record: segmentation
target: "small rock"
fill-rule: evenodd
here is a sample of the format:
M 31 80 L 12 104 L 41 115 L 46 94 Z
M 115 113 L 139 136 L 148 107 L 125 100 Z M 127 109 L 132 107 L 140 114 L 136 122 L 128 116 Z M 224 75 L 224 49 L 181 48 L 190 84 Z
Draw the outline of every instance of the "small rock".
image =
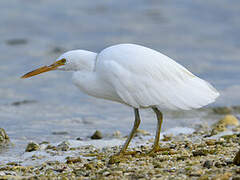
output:
M 7 165 L 14 166 L 19 166 L 19 163 L 15 162 L 8 162 Z
M 43 141 L 40 143 L 38 144 L 41 145 L 45 144 L 46 145 L 51 143 L 47 141 Z
M 111 164 L 113 164 L 121 162 L 121 158 L 122 160 L 121 156 L 113 155 L 111 156 L 110 157 L 108 163 Z
M 222 164 L 220 162 L 216 162 L 214 165 L 215 167 L 220 168 L 222 167 Z
M 55 160 L 49 160 L 51 161 L 46 161 L 47 165 L 53 166 L 54 165 L 58 165 L 59 163 L 59 161 Z
M 87 170 L 85 170 L 82 168 L 78 169 L 74 169 L 73 171 L 73 175 L 74 173 L 77 177 L 80 176 L 87 176 L 88 175 L 86 171 Z
M 221 124 L 217 124 L 219 125 L 214 126 L 211 132 L 211 135 L 209 136 L 212 136 L 224 131 L 226 131 L 226 129 L 225 125 Z
M 102 139 L 103 137 L 101 132 L 97 130 L 95 132 L 91 137 L 91 139 Z
M 115 131 L 113 134 L 113 136 L 118 138 L 121 137 L 121 132 L 119 131 Z
M 190 172 L 192 173 L 188 175 L 192 176 L 200 176 L 204 173 L 203 172 L 200 168 L 199 170 L 192 172 Z
M 141 135 L 146 136 L 151 135 L 149 132 L 141 129 L 137 129 L 136 134 L 136 136 L 140 136 Z
M 121 177 L 121 175 L 124 173 L 121 171 L 114 171 L 110 174 L 114 175 L 112 176 Z
M 231 134 L 233 135 L 225 135 L 220 137 L 224 139 L 224 141 L 228 141 L 227 142 L 231 139 L 236 139 L 237 137 L 237 135 L 235 134 Z
M 173 136 L 174 135 L 163 135 L 163 137 L 162 141 L 171 141 Z
M 240 174 L 240 168 L 238 168 L 237 170 L 236 168 L 236 173 L 239 174 Z
M 193 156 L 205 156 L 209 153 L 206 152 L 208 151 L 203 149 L 201 150 L 197 150 L 192 152 L 193 154 Z
M 214 139 L 207 139 L 209 140 L 205 140 L 207 141 L 205 142 L 208 146 L 212 146 L 216 144 L 216 140 Z
M 91 163 L 87 163 L 85 165 L 84 163 L 84 167 L 87 169 L 85 170 L 93 170 L 94 168 L 93 164 Z
M 230 125 L 237 126 L 239 125 L 239 121 L 235 116 L 231 115 L 226 115 L 224 118 L 219 121 L 219 123 L 224 124 L 226 126 Z
M 39 150 L 40 148 L 39 144 L 38 144 L 35 142 L 32 142 L 28 143 L 28 144 L 26 148 L 25 152 L 30 152 Z
M 238 125 L 238 126 L 232 129 L 232 131 L 236 132 L 240 132 L 240 125 Z
M 56 151 L 57 149 L 57 147 L 49 144 L 50 145 L 46 145 L 48 146 L 44 149 L 48 150 L 51 150 Z
M 75 158 L 76 157 L 67 157 L 67 161 L 66 162 L 67 164 L 71 164 L 72 162 L 72 164 L 77 163 L 81 163 L 82 161 L 83 160 L 79 157 Z
M 203 167 L 205 167 L 209 169 L 210 168 L 213 166 L 213 162 L 209 160 L 206 160 L 203 165 Z
M 104 171 L 102 175 L 105 176 L 109 176 L 111 173 L 107 171 L 105 171 L 105 173 Z
M 68 151 L 70 148 L 70 143 L 66 141 L 64 141 L 57 146 L 57 150 L 66 151 Z
M 233 162 L 231 159 L 226 159 L 225 162 L 226 165 L 230 165 L 234 163 Z
M 3 128 L 0 128 L 0 145 L 2 145 L 6 144 L 10 142 L 10 140 L 8 136 Z
M 213 126 L 211 133 L 211 135 L 215 135 L 219 133 L 220 132 L 226 131 L 226 127 L 230 125 L 234 126 L 238 126 L 239 125 L 239 121 L 238 120 L 235 116 L 231 115 L 226 115 L 225 117 L 221 119 L 216 123 Z
M 233 161 L 234 164 L 239 166 L 240 164 L 240 150 L 239 150 L 235 157 Z
M 76 140 L 80 141 L 84 140 L 80 137 L 76 138 Z
M 214 180 L 229 180 L 232 175 L 230 172 L 227 172 L 223 174 L 220 174 L 212 178 Z

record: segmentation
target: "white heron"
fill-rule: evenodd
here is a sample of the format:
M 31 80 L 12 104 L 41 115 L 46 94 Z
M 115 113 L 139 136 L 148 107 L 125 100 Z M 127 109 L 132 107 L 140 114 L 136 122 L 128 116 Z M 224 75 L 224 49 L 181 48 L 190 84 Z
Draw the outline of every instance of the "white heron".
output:
M 124 154 L 140 123 L 139 108 L 152 108 L 156 115 L 158 121 L 155 139 L 153 147 L 150 153 L 155 152 L 159 149 L 159 140 L 163 116 L 161 110 L 165 109 L 176 110 L 188 110 L 201 107 L 213 102 L 219 95 L 218 91 L 211 85 L 193 74 L 185 68 L 170 58 L 164 55 L 159 52 L 143 46 L 132 44 L 119 44 L 105 48 L 100 53 L 96 53 L 84 50 L 75 50 L 69 51 L 61 55 L 53 64 L 39 68 L 24 75 L 22 78 L 27 78 L 47 71 L 56 70 L 73 71 L 73 82 L 79 89 L 91 96 L 118 102 L 129 106 L 134 109 L 135 119 L 134 125 L 131 132 L 121 150 L 118 154 Z

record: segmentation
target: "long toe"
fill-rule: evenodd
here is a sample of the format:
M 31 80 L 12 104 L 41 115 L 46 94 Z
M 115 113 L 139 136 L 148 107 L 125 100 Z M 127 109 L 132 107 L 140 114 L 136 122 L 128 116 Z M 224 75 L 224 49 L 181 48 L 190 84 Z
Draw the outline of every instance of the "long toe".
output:
M 109 164 L 113 164 L 122 162 L 126 160 L 126 156 L 125 158 L 124 154 L 120 153 L 116 154 L 115 154 L 111 156 L 110 157 L 110 158 L 108 162 Z
M 156 147 L 153 147 L 150 151 L 145 154 L 147 155 L 151 155 L 158 152 L 163 150 L 164 149 L 159 146 L 154 146 Z
M 112 164 L 122 162 L 129 160 L 129 157 L 137 156 L 141 154 L 140 153 L 139 151 L 127 151 L 123 153 L 121 152 L 120 152 L 111 156 L 109 160 L 109 164 Z

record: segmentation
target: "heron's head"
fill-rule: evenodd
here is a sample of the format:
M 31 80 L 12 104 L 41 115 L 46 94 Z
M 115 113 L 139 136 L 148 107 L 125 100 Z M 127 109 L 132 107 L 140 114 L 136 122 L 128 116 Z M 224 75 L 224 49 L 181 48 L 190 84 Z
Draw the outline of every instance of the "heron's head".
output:
M 23 75 L 21 78 L 26 78 L 30 77 L 46 72 L 54 70 L 73 71 L 79 71 L 84 70 L 89 71 L 93 70 L 97 54 L 96 53 L 84 50 L 73 50 L 65 53 L 58 57 L 55 62 L 50 65 L 41 67 Z

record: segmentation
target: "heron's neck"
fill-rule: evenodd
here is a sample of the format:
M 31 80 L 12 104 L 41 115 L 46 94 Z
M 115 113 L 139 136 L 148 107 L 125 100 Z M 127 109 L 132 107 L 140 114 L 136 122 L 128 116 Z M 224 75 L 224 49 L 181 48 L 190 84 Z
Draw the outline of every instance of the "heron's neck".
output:
M 83 60 L 77 62 L 80 63 L 76 65 L 80 65 L 78 66 L 82 68 L 78 69 L 79 70 L 83 69 L 85 71 L 90 71 L 90 72 L 94 71 L 95 66 L 96 62 L 97 53 L 92 52 L 88 51 L 84 51 L 84 53 L 82 53 L 82 57 L 79 58 Z
M 92 71 L 89 71 L 85 70 L 83 71 L 79 71 L 73 72 L 73 76 L 72 76 L 74 84 L 82 91 L 87 94 L 91 96 L 96 96 L 97 91 L 101 88 L 101 83 L 100 85 L 96 75 L 96 72 Z
M 121 100 L 110 85 L 100 78 L 96 71 L 77 71 L 73 73 L 73 81 L 74 83 L 80 90 L 89 95 L 92 96 L 99 98 L 111 100 L 121 102 Z

